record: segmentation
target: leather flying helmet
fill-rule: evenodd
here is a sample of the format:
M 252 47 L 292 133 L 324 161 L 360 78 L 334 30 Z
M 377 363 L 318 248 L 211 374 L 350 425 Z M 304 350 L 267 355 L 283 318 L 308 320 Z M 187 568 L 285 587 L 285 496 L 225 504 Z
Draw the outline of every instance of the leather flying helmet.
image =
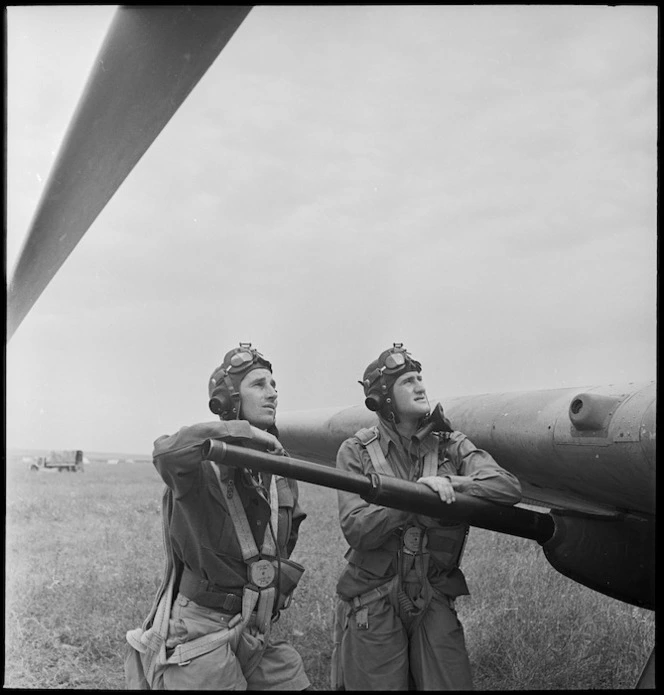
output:
M 268 369 L 271 373 L 273 365 L 248 343 L 240 342 L 239 347 L 227 352 L 221 365 L 214 370 L 208 383 L 209 408 L 215 414 L 220 416 L 222 420 L 238 419 L 240 415 L 240 383 L 249 372 L 255 369 Z
M 392 389 L 397 379 L 403 374 L 410 371 L 421 372 L 421 364 L 412 358 L 410 354 L 403 347 L 403 343 L 394 343 L 392 348 L 382 352 L 377 359 L 371 362 L 364 371 L 363 380 L 359 382 L 364 387 L 365 399 L 365 404 L 368 409 L 377 412 L 381 417 L 397 422 L 398 420 L 392 404 Z

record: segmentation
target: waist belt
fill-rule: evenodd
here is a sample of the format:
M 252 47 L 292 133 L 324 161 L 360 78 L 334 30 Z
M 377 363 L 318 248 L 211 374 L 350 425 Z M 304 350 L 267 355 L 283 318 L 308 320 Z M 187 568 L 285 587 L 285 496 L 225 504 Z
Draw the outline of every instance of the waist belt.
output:
M 184 596 L 202 606 L 215 609 L 234 614 L 240 613 L 242 606 L 242 597 L 223 590 L 185 567 L 180 581 L 179 590 Z

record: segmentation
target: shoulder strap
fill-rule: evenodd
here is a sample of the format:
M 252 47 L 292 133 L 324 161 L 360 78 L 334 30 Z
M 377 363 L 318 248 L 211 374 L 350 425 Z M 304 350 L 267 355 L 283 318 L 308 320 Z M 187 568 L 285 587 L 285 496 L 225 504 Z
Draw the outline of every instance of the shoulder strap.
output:
M 394 474 L 382 451 L 379 441 L 378 429 L 374 427 L 372 428 L 364 428 L 358 431 L 355 436 L 365 448 L 368 452 L 375 470 L 379 474 L 393 477 Z
M 211 465 L 224 496 L 235 530 L 242 554 L 245 562 L 260 555 L 248 521 L 244 507 L 240 498 L 233 487 L 229 486 L 222 478 L 218 467 L 215 463 L 210 461 Z M 275 534 L 277 533 L 278 513 L 278 504 L 275 475 L 271 479 L 269 502 L 270 506 L 272 527 Z M 266 528 L 262 551 L 266 555 L 276 556 L 276 548 L 270 530 Z
M 372 427 L 370 428 L 363 428 L 356 432 L 354 436 L 360 441 L 362 445 L 366 447 L 369 443 L 378 438 L 378 427 Z
M 436 476 L 437 474 L 439 462 L 439 439 L 434 435 L 435 439 L 435 443 L 429 452 L 425 455 L 423 465 L 422 477 L 427 477 Z
M 223 481 L 217 464 L 210 461 L 219 485 L 225 497 L 227 505 L 241 549 L 243 559 L 247 565 L 259 557 L 259 552 L 248 521 L 242 501 L 234 488 Z M 242 623 L 246 626 L 258 598 L 257 617 L 256 624 L 262 634 L 267 634 L 269 627 L 276 595 L 276 588 L 272 586 L 257 590 L 253 589 L 250 585 L 245 585 L 243 592 Z M 271 516 L 271 524 L 276 537 L 278 533 L 277 525 L 279 512 L 276 476 L 272 475 L 271 479 L 269 501 Z M 278 551 L 270 529 L 266 528 L 261 553 L 273 557 L 277 556 Z

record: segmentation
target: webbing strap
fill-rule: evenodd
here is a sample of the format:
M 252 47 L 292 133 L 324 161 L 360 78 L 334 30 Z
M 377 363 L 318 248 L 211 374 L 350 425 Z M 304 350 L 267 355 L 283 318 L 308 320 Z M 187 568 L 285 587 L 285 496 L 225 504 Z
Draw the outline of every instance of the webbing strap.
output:
M 241 620 L 232 626 L 226 627 L 219 631 L 207 634 L 176 646 L 169 657 L 165 657 L 165 636 L 161 634 L 160 619 L 156 619 L 155 626 L 147 630 L 140 628 L 127 632 L 127 640 L 131 646 L 145 656 L 144 669 L 148 683 L 153 684 L 157 668 L 162 668 L 167 664 L 185 665 L 195 658 L 209 652 L 231 640 L 236 640 L 249 621 L 260 594 L 256 591 L 248 591 L 244 598 Z M 163 613 L 163 608 L 170 606 L 169 595 L 165 594 L 162 598 L 158 614 Z
M 397 555 L 397 575 L 392 579 L 398 584 L 398 591 L 402 592 L 402 584 L 411 568 L 415 565 L 416 575 L 422 586 L 422 593 L 416 601 L 408 600 L 415 612 L 424 610 L 431 600 L 432 594 L 432 589 L 428 579 L 429 557 L 428 552 L 421 552 L 414 556 L 409 555 L 404 567 L 404 551 L 400 549 Z M 395 476 L 379 444 L 377 428 L 364 428 L 355 435 L 368 452 L 376 472 L 383 475 Z M 425 455 L 423 463 L 422 477 L 428 477 L 437 475 L 439 459 L 438 442 L 437 437 L 435 443 Z M 355 611 L 360 610 L 383 595 L 381 591 L 384 587 L 390 588 L 391 582 L 386 585 L 382 585 L 373 590 L 353 599 L 352 603 Z
M 383 453 L 378 440 L 374 440 L 368 444 L 366 448 L 370 456 L 376 472 L 383 475 L 394 476 L 393 472 Z
M 260 633 L 266 634 L 271 624 L 272 611 L 276 597 L 276 586 L 271 586 L 260 591 L 260 595 L 258 603 L 256 619 L 256 624 Z
M 240 498 L 221 478 L 220 471 L 216 463 L 210 462 L 226 501 L 245 563 L 260 555 L 248 521 L 244 507 Z M 271 618 L 276 596 L 276 588 L 272 586 L 256 591 L 246 584 L 243 591 L 242 620 L 242 627 L 245 626 L 258 600 L 257 621 L 257 627 L 261 633 L 266 634 L 271 624 Z M 278 533 L 278 498 L 276 476 L 272 474 L 271 478 L 269 503 L 272 529 L 275 535 Z M 262 547 L 262 554 L 274 557 L 278 554 L 271 530 L 266 527 Z M 252 603 L 250 611 L 248 607 L 248 596 Z
M 222 478 L 218 466 L 214 462 L 210 462 L 225 498 L 240 546 L 243 558 L 246 561 L 259 555 L 255 540 L 247 519 L 245 510 L 239 495 L 234 492 Z M 272 529 L 277 533 L 278 516 L 278 501 L 276 481 L 276 475 L 271 477 L 269 504 L 270 508 Z M 272 533 L 266 528 L 262 548 L 262 553 L 274 557 L 277 553 Z
M 387 582 L 371 590 L 353 598 L 349 602 L 355 611 L 365 607 L 389 593 L 397 582 L 399 577 L 394 576 Z
M 166 565 L 161 587 L 158 593 L 159 599 L 141 628 L 127 631 L 126 636 L 127 642 L 142 655 L 143 667 L 147 682 L 154 688 L 157 672 L 167 664 L 175 664 L 184 665 L 195 658 L 209 652 L 231 640 L 238 640 L 240 634 L 248 624 L 257 605 L 261 600 L 262 604 L 257 612 L 257 626 L 264 635 L 270 625 L 272 608 L 275 598 L 276 589 L 261 591 L 245 586 L 243 594 L 241 615 L 231 618 L 227 627 L 215 632 L 207 634 L 176 646 L 170 656 L 166 658 L 166 643 L 175 583 L 176 573 L 168 528 L 168 523 L 172 509 L 172 496 L 168 487 L 164 495 L 162 520 L 166 553 Z M 274 499 L 270 509 L 278 508 L 275 482 L 274 489 Z M 255 543 L 251 534 L 251 540 L 255 549 Z
M 175 647 L 171 656 L 167 658 L 166 663 L 171 664 L 176 663 L 183 666 L 190 662 L 191 660 L 211 651 L 219 646 L 228 642 L 231 638 L 233 631 L 237 630 L 237 626 L 229 630 L 226 628 L 221 631 L 207 634 L 188 642 L 180 644 Z
M 438 446 L 438 441 L 436 438 L 436 443 L 429 452 L 425 455 L 423 465 L 422 477 L 429 477 L 437 475 L 439 459 Z
M 277 476 L 273 474 L 271 477 L 270 492 L 270 499 L 269 501 L 271 513 L 271 525 L 275 538 L 278 534 L 279 508 L 277 485 Z M 272 533 L 268 534 L 266 529 L 266 535 L 263 546 L 263 551 L 266 555 L 277 556 L 278 550 L 275 544 L 275 539 Z
M 375 470 L 379 474 L 389 476 L 394 476 L 394 473 L 383 453 L 378 438 L 378 432 L 376 428 L 364 428 L 356 433 L 355 435 L 368 452 Z
M 384 455 L 378 439 L 378 432 L 376 428 L 364 428 L 356 433 L 355 435 L 365 448 L 369 454 L 373 465 L 377 473 L 384 475 L 394 476 L 394 473 L 389 463 Z M 436 476 L 438 469 L 439 457 L 438 448 L 438 441 L 436 438 L 436 444 L 425 454 L 423 465 L 422 477 Z
M 250 589 L 243 593 L 243 602 L 241 620 L 231 627 L 224 628 L 223 630 L 207 634 L 193 640 L 177 645 L 165 663 L 176 663 L 184 665 L 193 659 L 214 649 L 237 637 L 244 629 L 249 621 L 259 599 L 259 592 Z

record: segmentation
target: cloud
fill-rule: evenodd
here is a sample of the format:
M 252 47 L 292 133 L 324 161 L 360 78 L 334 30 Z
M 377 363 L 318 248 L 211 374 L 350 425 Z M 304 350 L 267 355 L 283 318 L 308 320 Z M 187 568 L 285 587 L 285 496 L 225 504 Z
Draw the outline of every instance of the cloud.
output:
M 437 396 L 550 387 L 642 377 L 654 373 L 656 297 L 656 8 L 527 6 L 307 7 L 257 7 L 128 178 L 37 303 L 8 348 L 8 440 L 22 445 L 144 452 L 158 434 L 207 417 L 204 383 L 229 346 L 250 339 L 274 362 L 283 410 L 361 403 L 357 381 L 367 363 L 394 341 L 403 341 L 423 363 L 430 392 Z M 111 8 L 55 12 L 9 8 L 8 249 L 14 256 L 43 186 L 53 155 L 110 17 Z M 63 51 L 71 35 L 82 38 Z

